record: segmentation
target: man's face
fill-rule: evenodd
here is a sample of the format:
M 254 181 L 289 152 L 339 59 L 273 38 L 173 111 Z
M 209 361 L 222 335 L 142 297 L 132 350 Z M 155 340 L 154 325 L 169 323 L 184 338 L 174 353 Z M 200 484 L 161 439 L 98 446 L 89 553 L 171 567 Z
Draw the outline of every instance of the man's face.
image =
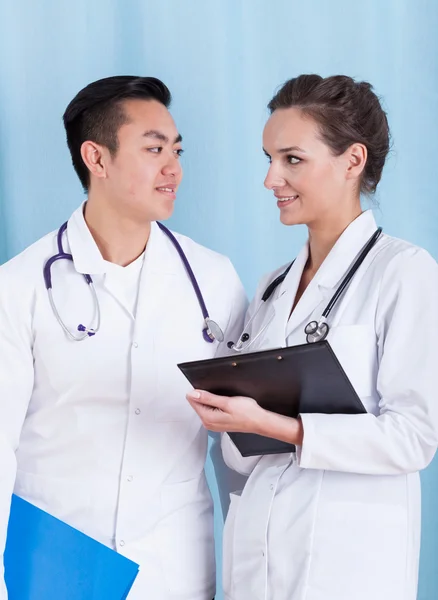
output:
M 107 148 L 101 149 L 106 168 L 106 177 L 102 181 L 106 195 L 112 203 L 117 203 L 117 211 L 136 220 L 145 221 L 163 220 L 169 218 L 173 211 L 176 192 L 182 178 L 182 169 L 180 164 L 181 140 L 172 117 L 165 106 L 154 100 L 141 100 L 133 99 L 122 102 L 127 121 L 118 131 L 118 150 L 112 157 Z

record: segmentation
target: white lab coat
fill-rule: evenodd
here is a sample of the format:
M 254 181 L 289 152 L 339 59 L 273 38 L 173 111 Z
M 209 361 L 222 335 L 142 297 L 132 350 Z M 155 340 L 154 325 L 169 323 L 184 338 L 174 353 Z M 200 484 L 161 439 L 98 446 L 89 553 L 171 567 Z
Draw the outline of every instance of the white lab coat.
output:
M 102 313 L 101 329 L 95 336 L 81 342 L 69 341 L 53 314 L 43 280 L 43 263 L 56 252 L 56 232 L 49 234 L 0 268 L 0 546 L 3 550 L 12 489 L 15 493 L 140 564 L 140 572 L 128 599 L 133 600 L 211 600 L 215 591 L 215 570 L 212 502 L 204 473 L 208 436 L 184 395 L 192 388 L 176 366 L 178 362 L 213 357 L 219 345 L 206 343 L 202 336 L 203 316 L 184 267 L 172 243 L 153 222 L 142 269 L 136 316 L 131 313 L 118 282 L 105 276 L 105 263 L 84 221 L 82 207 L 71 216 L 63 246 L 70 248 L 75 262 L 62 261 L 52 266 L 54 298 L 61 316 L 72 332 L 80 322 L 88 326 L 93 320 L 93 299 L 80 273 L 90 273 L 93 277 Z M 176 233 L 196 276 L 212 318 L 229 334 L 242 325 L 247 304 L 242 285 L 228 259 Z
M 369 413 L 360 415 L 303 414 L 304 442 L 295 454 L 242 458 L 228 436 L 223 435 L 222 444 L 226 463 L 249 478 L 242 493 L 233 494 L 224 534 L 224 586 L 227 600 L 414 600 L 416 596 L 420 535 L 420 481 L 418 471 L 426 467 L 434 456 L 438 438 L 438 404 L 436 374 L 438 367 L 436 336 L 438 329 L 438 267 L 427 251 L 383 234 L 367 257 L 329 318 L 331 328 L 328 340 Z M 308 254 L 308 245 L 304 247 L 282 285 L 262 309 L 251 328 L 252 337 L 269 322 L 265 332 L 249 351 L 288 346 L 305 343 L 304 327 L 312 319 L 318 320 L 340 282 L 360 250 L 377 228 L 371 212 L 367 211 L 357 218 L 342 235 L 309 285 L 289 319 L 292 304 Z M 253 314 L 268 283 L 283 271 L 283 267 L 262 281 L 248 315 Z

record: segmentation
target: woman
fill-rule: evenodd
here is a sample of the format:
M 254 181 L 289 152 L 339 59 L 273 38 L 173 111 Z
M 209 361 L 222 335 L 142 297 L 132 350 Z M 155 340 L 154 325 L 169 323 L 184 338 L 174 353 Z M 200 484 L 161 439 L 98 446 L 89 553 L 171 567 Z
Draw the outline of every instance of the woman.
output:
M 328 317 L 330 343 L 368 412 L 360 415 L 301 414 L 296 420 L 263 410 L 252 398 L 223 398 L 197 389 L 187 397 L 209 430 L 253 432 L 297 445 L 294 453 L 243 458 L 226 434 L 222 441 L 225 460 L 234 470 L 249 476 L 243 492 L 232 495 L 224 538 L 224 586 L 227 600 L 412 600 L 416 597 L 420 534 L 420 480 L 418 471 L 426 467 L 435 455 L 438 435 L 438 407 L 435 374 L 438 364 L 435 339 L 426 333 L 438 331 L 438 266 L 426 251 L 404 241 L 381 234 Z M 260 309 L 250 326 L 246 352 L 306 343 L 305 324 L 318 320 L 351 265 L 377 229 L 372 212 L 361 210 L 360 195 L 376 191 L 390 144 L 387 118 L 369 84 L 341 76 L 322 78 L 316 75 L 303 75 L 287 82 L 269 103 L 271 114 L 264 131 L 262 144 L 271 164 L 264 184 L 276 195 L 283 225 L 306 224 L 309 239 L 271 299 L 261 304 L 261 296 L 271 281 L 284 272 L 285 266 L 262 280 L 245 322 Z

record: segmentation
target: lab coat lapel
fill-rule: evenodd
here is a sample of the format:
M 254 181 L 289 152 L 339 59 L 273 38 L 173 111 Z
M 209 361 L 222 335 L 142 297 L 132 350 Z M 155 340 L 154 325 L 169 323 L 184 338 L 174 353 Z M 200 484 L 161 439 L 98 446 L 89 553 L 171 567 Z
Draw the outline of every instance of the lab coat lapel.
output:
M 69 220 L 67 230 L 68 243 L 73 259 L 73 263 L 77 272 L 83 274 L 90 274 L 93 278 L 94 283 L 97 283 L 97 278 L 101 275 L 98 288 L 102 285 L 107 292 L 111 295 L 132 318 L 134 317 L 129 306 L 121 283 L 116 276 L 107 273 L 107 266 L 95 241 L 86 223 L 84 216 L 84 203 L 80 208 L 75 211 Z M 101 290 L 97 290 L 98 296 Z
M 327 304 L 348 271 L 360 253 L 363 247 L 375 231 L 377 227 L 371 210 L 363 213 L 353 221 L 341 235 L 310 283 L 291 315 L 286 327 L 286 338 L 299 328 L 303 327 L 311 320 L 319 320 Z M 301 269 L 299 277 L 303 274 Z
M 159 335 L 159 325 L 166 319 L 175 290 L 175 277 L 178 265 L 182 269 L 177 251 L 172 252 L 172 248 L 164 233 L 159 229 L 156 223 L 152 223 L 150 237 L 147 245 L 140 283 L 136 320 L 136 329 L 147 333 L 151 340 L 154 335 Z
M 75 211 L 69 220 L 67 229 L 68 243 L 73 259 L 74 266 L 77 272 L 83 274 L 89 274 L 93 277 L 102 276 L 103 287 L 108 291 L 131 317 L 133 316 L 128 305 L 123 291 L 117 278 L 111 278 L 106 273 L 107 267 L 98 247 L 86 223 L 84 216 L 84 203 L 80 208 Z
M 367 210 L 354 220 L 345 230 L 339 238 L 328 255 L 315 276 L 319 286 L 331 290 L 335 290 L 357 258 L 366 243 L 376 230 L 377 226 L 371 210 Z
M 134 318 L 127 300 L 123 286 L 117 276 L 107 272 L 107 266 L 93 237 L 86 223 L 84 216 L 84 203 L 80 208 L 75 211 L 69 221 L 67 230 L 68 244 L 72 254 L 75 268 L 80 274 L 89 274 L 93 276 L 102 275 L 104 288 L 120 305 L 132 318 Z
M 152 223 L 150 235 L 146 248 L 140 280 L 136 317 L 139 322 L 135 329 L 148 332 L 148 338 L 152 340 L 152 335 L 166 316 L 172 295 L 175 274 L 181 266 L 179 256 L 156 223 Z M 106 265 L 84 219 L 83 204 L 70 218 L 67 231 L 68 239 L 68 246 L 71 251 L 75 268 L 78 273 L 105 276 Z M 131 316 L 131 314 L 119 282 L 108 277 L 104 277 L 104 287 L 121 305 Z
M 302 274 L 308 258 L 309 247 L 307 241 L 297 258 L 296 265 L 297 267 L 292 274 L 293 284 L 288 284 L 292 293 L 289 293 L 289 301 L 286 314 L 284 315 L 285 321 L 285 339 L 289 336 L 290 332 L 305 326 L 310 315 L 314 309 L 322 301 L 322 294 L 315 278 L 311 281 L 296 305 L 292 313 L 291 312 Z
M 288 326 L 288 321 L 294 300 L 301 278 L 302 273 L 308 257 L 308 245 L 306 243 L 295 260 L 288 274 L 283 282 L 279 287 L 278 291 L 271 302 L 273 314 L 272 323 L 266 337 L 269 337 L 269 347 L 275 347 L 284 346 L 286 342 L 286 330 Z

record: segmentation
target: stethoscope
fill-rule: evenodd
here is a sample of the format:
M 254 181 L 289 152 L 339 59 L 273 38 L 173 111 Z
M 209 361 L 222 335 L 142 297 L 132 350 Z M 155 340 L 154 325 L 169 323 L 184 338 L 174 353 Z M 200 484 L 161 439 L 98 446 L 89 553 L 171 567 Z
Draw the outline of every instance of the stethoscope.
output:
M 81 341 L 93 336 L 99 331 L 101 323 L 101 314 L 99 302 L 91 275 L 87 274 L 83 274 L 85 281 L 88 285 L 91 292 L 95 309 L 95 314 L 93 318 L 97 323 L 94 328 L 84 326 L 83 324 L 79 324 L 77 329 L 80 333 L 79 335 L 71 332 L 64 323 L 58 311 L 53 297 L 52 286 L 51 267 L 56 261 L 63 260 L 73 261 L 72 254 L 66 253 L 63 248 L 62 237 L 66 231 L 68 223 L 66 222 L 60 228 L 57 234 L 57 239 L 58 253 L 48 259 L 44 266 L 43 272 L 45 284 L 48 294 L 51 306 L 57 320 L 64 331 L 69 338 L 74 341 Z M 224 335 L 219 325 L 210 318 L 204 299 L 196 278 L 188 260 L 181 246 L 173 234 L 162 223 L 156 222 L 161 230 L 170 240 L 177 251 L 186 270 L 200 306 L 204 321 L 204 327 L 202 331 L 203 337 L 206 342 L 212 343 L 216 340 L 221 343 L 224 339 Z
M 378 228 L 371 237 L 362 249 L 360 254 L 345 276 L 324 310 L 319 321 L 314 320 L 305 325 L 306 343 L 314 343 L 322 341 L 327 338 L 330 328 L 327 320 L 334 307 L 364 260 L 379 238 L 382 232 L 382 228 Z M 246 350 L 255 343 L 266 330 L 270 323 L 269 320 L 253 339 L 248 332 L 251 325 L 256 318 L 261 309 L 272 296 L 274 292 L 285 279 L 295 261 L 293 261 L 282 274 L 272 281 L 266 289 L 262 297 L 258 307 L 254 314 L 249 320 L 237 343 L 231 342 L 226 343 L 229 348 L 239 352 Z

